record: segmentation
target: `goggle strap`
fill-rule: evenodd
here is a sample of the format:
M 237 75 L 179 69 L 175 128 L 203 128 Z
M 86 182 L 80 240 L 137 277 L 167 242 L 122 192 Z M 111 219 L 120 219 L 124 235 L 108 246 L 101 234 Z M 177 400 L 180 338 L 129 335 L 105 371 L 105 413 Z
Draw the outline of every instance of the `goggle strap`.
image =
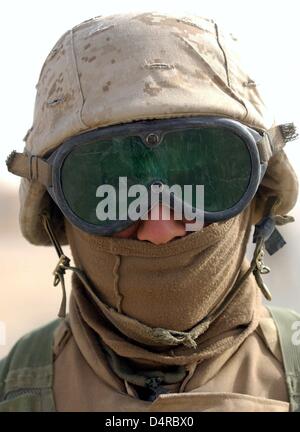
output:
M 284 147 L 286 143 L 294 140 L 298 138 L 298 134 L 294 123 L 286 123 L 274 127 L 268 130 L 267 133 L 270 139 L 273 153 L 274 154 L 280 151 Z
M 19 153 L 14 150 L 11 152 L 6 161 L 8 171 L 16 175 L 21 177 L 26 178 L 31 181 L 35 180 L 44 185 L 48 187 L 52 185 L 52 170 L 51 166 L 45 160 L 40 157 L 23 153 Z
M 272 127 L 268 131 L 264 133 L 262 137 L 257 143 L 257 147 L 260 155 L 260 159 L 262 163 L 267 163 L 271 157 L 283 149 L 286 143 L 297 139 L 298 135 L 294 123 L 287 123 Z
M 266 164 L 272 156 L 273 154 L 272 146 L 269 138 L 267 134 L 264 134 L 264 135 L 261 140 L 257 142 L 257 147 L 260 157 L 260 161 L 262 164 Z
M 32 181 L 37 181 L 47 187 L 52 186 L 52 167 L 43 159 L 41 157 L 24 153 L 19 153 L 14 150 L 10 154 L 6 160 L 6 164 L 9 172 Z M 287 142 L 297 139 L 298 135 L 294 123 L 286 123 L 274 127 L 270 129 L 263 135 L 261 140 L 257 142 L 257 145 L 262 163 L 268 162 L 271 157 L 282 149 Z

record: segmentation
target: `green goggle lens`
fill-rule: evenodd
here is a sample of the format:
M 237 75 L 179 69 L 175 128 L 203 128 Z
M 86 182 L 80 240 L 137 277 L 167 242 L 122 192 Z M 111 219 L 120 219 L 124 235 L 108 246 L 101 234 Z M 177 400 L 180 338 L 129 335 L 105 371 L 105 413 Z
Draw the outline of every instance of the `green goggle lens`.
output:
M 164 135 L 158 146 L 147 147 L 139 136 L 119 137 L 101 140 L 97 140 L 78 145 L 67 154 L 61 169 L 61 186 L 64 197 L 69 207 L 76 216 L 91 224 L 107 226 L 111 221 L 102 221 L 97 218 L 96 209 L 99 202 L 96 192 L 100 185 L 112 185 L 116 191 L 117 209 L 118 203 L 119 177 L 127 177 L 127 187 L 138 184 L 148 187 L 155 181 L 159 181 L 169 186 L 178 185 L 183 189 L 185 185 L 204 185 L 204 211 L 213 213 L 223 211 L 231 208 L 239 202 L 244 195 L 250 182 L 252 166 L 250 153 L 243 139 L 232 131 L 222 127 L 207 127 L 205 128 L 194 128 L 169 132 Z M 188 204 L 195 208 L 196 199 L 193 194 L 191 200 Z M 128 206 L 133 198 L 128 198 Z

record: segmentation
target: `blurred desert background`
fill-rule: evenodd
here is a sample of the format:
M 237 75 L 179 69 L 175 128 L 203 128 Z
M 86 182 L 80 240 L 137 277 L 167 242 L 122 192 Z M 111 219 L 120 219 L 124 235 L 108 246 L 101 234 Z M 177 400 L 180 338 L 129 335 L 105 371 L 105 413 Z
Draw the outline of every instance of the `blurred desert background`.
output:
M 50 247 L 37 247 L 30 244 L 22 237 L 18 222 L 18 212 L 19 208 L 18 197 L 18 185 L 0 181 L 0 232 L 1 242 L 0 247 L 1 281 L 0 296 L 1 300 L 0 307 L 0 321 L 5 324 L 0 327 L 5 329 L 6 337 L 5 345 L 0 344 L 0 358 L 2 358 L 21 335 L 34 328 L 56 318 L 60 304 L 61 294 L 61 287 L 53 287 L 53 279 L 52 272 L 58 260 L 54 248 Z M 69 276 L 67 275 L 67 284 L 69 288 Z M 65 247 L 65 252 L 69 254 L 69 249 Z

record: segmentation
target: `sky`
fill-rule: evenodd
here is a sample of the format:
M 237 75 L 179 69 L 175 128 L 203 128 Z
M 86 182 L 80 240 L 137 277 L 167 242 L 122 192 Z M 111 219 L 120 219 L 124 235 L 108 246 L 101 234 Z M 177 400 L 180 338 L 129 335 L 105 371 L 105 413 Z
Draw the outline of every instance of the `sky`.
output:
M 300 94 L 300 60 L 298 44 L 300 37 L 300 2 L 296 0 L 277 1 L 255 0 L 244 2 L 237 0 L 181 1 L 153 0 L 151 2 L 130 0 L 112 0 L 105 2 L 90 0 L 81 1 L 59 0 L 44 2 L 33 0 L 12 0 L 1 3 L 0 9 L 1 17 L 0 35 L 2 43 L 1 50 L 2 55 L 0 76 L 2 85 L 1 91 L 2 101 L 0 109 L 2 124 L 2 142 L 0 148 L 0 180 L 17 184 L 19 179 L 6 172 L 5 159 L 12 149 L 23 151 L 23 138 L 32 124 L 35 95 L 35 88 L 42 65 L 51 48 L 65 31 L 84 20 L 95 16 L 130 11 L 144 11 L 149 10 L 165 12 L 193 13 L 215 19 L 220 24 L 237 37 L 245 53 L 244 60 L 250 73 L 263 91 L 279 122 L 293 121 L 300 126 L 300 116 L 298 106 Z M 300 173 L 300 155 L 299 142 L 288 145 L 287 152 L 293 161 L 297 172 Z

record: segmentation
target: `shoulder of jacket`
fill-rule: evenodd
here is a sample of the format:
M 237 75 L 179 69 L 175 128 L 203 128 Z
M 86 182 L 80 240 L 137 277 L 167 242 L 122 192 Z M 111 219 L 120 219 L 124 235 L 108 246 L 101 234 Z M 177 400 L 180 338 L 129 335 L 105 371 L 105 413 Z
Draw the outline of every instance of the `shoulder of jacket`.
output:
M 263 308 L 260 321 L 258 326 L 256 332 L 260 337 L 271 352 L 277 359 L 281 363 L 283 363 L 283 350 L 285 347 L 283 343 L 284 339 L 292 340 L 299 326 L 300 331 L 300 314 L 287 308 L 281 307 L 269 306 Z
M 58 319 L 25 335 L 19 339 L 6 357 L 0 361 L 0 401 L 5 399 L 8 393 L 36 387 L 37 388 L 47 387 L 51 379 L 53 358 L 53 338 L 55 330 L 61 322 Z
M 284 366 L 287 386 L 290 398 L 291 407 L 291 411 L 300 411 L 300 314 L 292 310 L 284 308 L 274 307 L 270 307 L 269 310 L 275 322 L 278 331 Z
M 262 340 L 264 344 L 275 358 L 282 364 L 283 364 L 282 352 L 281 351 L 279 336 L 277 327 L 273 318 L 271 314 L 267 308 L 264 308 L 264 312 L 261 317 L 259 324 L 256 330 L 256 332 Z

